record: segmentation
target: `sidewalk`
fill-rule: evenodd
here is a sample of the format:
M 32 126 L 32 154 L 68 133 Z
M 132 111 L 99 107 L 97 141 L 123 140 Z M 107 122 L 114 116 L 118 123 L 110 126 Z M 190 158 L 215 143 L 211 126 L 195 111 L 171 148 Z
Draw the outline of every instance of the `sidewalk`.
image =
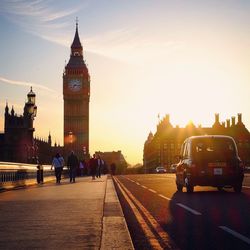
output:
M 53 183 L 48 183 L 38 186 L 33 186 L 23 189 L 0 193 L 0 249 L 133 249 L 133 247 L 126 223 L 115 191 L 112 179 L 108 176 L 102 176 L 102 178 L 92 181 L 90 177 L 77 178 L 75 183 L 70 184 L 68 179 L 64 179 L 60 185 Z

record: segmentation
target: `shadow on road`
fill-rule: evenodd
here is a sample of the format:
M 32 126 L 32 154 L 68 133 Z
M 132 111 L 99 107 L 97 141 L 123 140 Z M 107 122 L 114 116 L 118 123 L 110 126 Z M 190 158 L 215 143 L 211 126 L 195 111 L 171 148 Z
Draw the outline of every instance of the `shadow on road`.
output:
M 191 194 L 184 192 L 177 192 L 173 195 L 168 208 L 170 210 L 165 212 L 171 217 L 166 219 L 166 221 L 162 223 L 163 228 L 168 232 L 181 249 L 248 249 L 243 246 L 239 246 L 239 241 L 225 233 L 218 226 L 226 226 L 235 230 L 239 230 L 249 232 L 250 212 L 250 197 L 243 193 L 239 194 L 230 191 L 224 190 L 220 192 L 216 190 L 217 191 L 196 191 Z M 182 205 L 187 206 L 186 210 Z M 189 207 L 193 212 L 188 211 Z

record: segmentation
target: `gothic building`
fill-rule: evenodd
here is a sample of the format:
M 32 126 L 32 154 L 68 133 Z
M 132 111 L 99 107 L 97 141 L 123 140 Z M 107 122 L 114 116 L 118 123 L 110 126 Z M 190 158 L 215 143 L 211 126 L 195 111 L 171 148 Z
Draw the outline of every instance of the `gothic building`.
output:
M 10 111 L 9 108 L 8 103 L 6 103 L 4 119 L 4 133 L 0 134 L 0 161 L 14 162 L 27 163 L 36 163 L 38 159 L 40 163 L 51 163 L 51 135 L 48 136 L 48 141 L 36 138 L 35 139 L 33 134 L 35 130 L 33 124 L 34 119 L 37 113 L 37 107 L 35 101 L 36 96 L 31 87 L 30 91 L 27 95 L 27 101 L 24 106 L 24 110 L 22 115 L 19 116 L 15 113 L 13 105 Z
M 185 128 L 180 128 L 179 126 L 173 127 L 170 121 L 169 115 L 167 115 L 161 120 L 157 126 L 157 130 L 155 134 L 150 132 L 147 139 L 144 144 L 144 149 L 143 156 L 144 166 L 148 172 L 153 172 L 156 166 L 164 166 L 165 168 L 169 168 L 171 164 L 176 163 L 176 156 L 179 155 L 181 146 L 185 139 L 190 136 L 199 135 L 206 135 L 219 134 L 232 136 L 235 140 L 238 148 L 239 155 L 245 165 L 250 163 L 250 134 L 245 126 L 242 121 L 242 114 L 238 114 L 238 119 L 236 124 L 235 116 L 225 122 L 219 122 L 219 114 L 215 114 L 215 119 L 214 124 L 210 127 L 204 127 L 200 126 L 196 127 L 193 123 L 188 124 Z
M 120 174 L 124 172 L 128 165 L 126 161 L 124 156 L 120 150 L 116 151 L 106 152 L 96 151 L 95 154 L 96 156 L 100 156 L 105 162 L 108 168 L 110 168 L 111 164 L 113 163 L 116 165 L 117 169 L 116 168 L 116 173 Z
M 76 23 L 76 29 L 74 38 L 73 42 L 71 46 L 71 52 L 69 61 L 65 68 L 63 75 L 63 87 L 64 109 L 64 150 L 66 156 L 72 149 L 80 159 L 89 158 L 89 109 L 90 87 L 90 78 L 87 67 L 84 60 L 83 55 L 83 49 L 80 40 L 78 32 L 78 23 Z

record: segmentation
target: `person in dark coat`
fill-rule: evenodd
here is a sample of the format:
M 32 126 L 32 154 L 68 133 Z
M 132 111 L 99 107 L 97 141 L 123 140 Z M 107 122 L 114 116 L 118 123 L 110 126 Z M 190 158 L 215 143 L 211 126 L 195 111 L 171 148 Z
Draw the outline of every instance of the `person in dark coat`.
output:
M 81 160 L 79 165 L 80 175 L 81 177 L 85 175 L 84 174 L 86 170 L 85 169 L 87 168 L 85 160 Z
M 101 158 L 100 155 L 98 155 L 96 161 L 97 159 L 97 165 L 96 176 L 97 178 L 101 178 L 101 176 L 103 169 L 104 162 Z
M 79 162 L 77 157 L 74 152 L 75 151 L 72 151 L 68 158 L 67 162 L 67 166 L 69 170 L 70 183 L 71 181 L 75 182 L 76 172 L 79 165 Z
M 97 160 L 95 156 L 95 153 L 92 158 L 91 157 L 89 161 L 90 175 L 92 176 L 92 180 L 95 180 L 96 173 L 97 167 Z

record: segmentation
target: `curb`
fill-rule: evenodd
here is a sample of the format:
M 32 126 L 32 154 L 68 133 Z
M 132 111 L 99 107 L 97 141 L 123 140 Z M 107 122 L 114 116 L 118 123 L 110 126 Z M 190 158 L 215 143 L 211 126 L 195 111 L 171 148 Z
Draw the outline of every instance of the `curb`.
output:
M 107 178 L 106 191 L 104 203 L 103 220 L 103 224 L 101 244 L 101 250 L 119 249 L 128 250 L 134 250 L 132 241 L 125 219 L 114 185 L 112 177 L 108 176 Z

